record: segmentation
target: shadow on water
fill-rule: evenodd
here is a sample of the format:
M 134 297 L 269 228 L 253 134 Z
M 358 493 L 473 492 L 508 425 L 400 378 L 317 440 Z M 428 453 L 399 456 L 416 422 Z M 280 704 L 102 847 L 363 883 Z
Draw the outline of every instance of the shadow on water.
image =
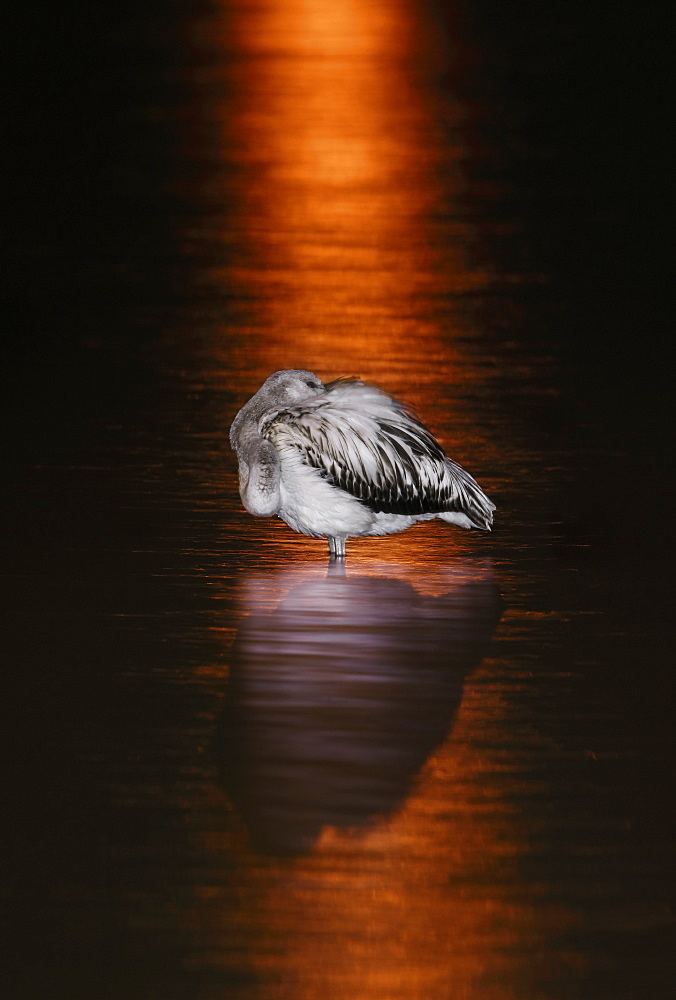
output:
M 443 569 L 439 580 L 443 592 L 426 595 L 396 573 L 396 567 L 379 566 L 371 576 L 336 562 L 325 571 L 305 564 L 274 575 L 248 575 L 242 585 L 242 599 L 248 613 L 235 640 L 225 709 L 220 719 L 215 748 L 223 781 L 247 826 L 256 849 L 275 855 L 309 853 L 325 827 L 360 828 L 396 810 L 408 795 L 412 782 L 433 750 L 445 739 L 460 704 L 465 677 L 481 660 L 500 615 L 500 600 L 489 562 L 464 560 Z M 271 591 L 280 595 L 275 607 L 269 608 Z

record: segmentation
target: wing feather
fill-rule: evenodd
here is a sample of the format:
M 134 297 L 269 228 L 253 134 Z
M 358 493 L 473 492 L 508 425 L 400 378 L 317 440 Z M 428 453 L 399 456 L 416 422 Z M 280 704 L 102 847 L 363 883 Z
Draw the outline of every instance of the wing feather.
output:
M 265 414 L 259 425 L 260 433 L 279 449 L 294 449 L 331 484 L 345 491 L 376 512 L 413 515 L 452 512 L 465 513 L 477 527 L 490 528 L 494 507 L 471 476 L 446 456 L 438 442 L 405 406 L 375 387 L 357 381 L 342 379 L 328 385 L 326 393 Z

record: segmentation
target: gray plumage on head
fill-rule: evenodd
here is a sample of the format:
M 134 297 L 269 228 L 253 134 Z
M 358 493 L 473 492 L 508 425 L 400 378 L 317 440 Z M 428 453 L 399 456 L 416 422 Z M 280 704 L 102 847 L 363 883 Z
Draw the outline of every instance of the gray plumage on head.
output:
M 296 403 L 303 399 L 323 393 L 326 389 L 320 379 L 312 372 L 305 370 L 281 370 L 272 374 L 248 402 L 240 409 L 230 428 L 230 442 L 233 450 L 238 451 L 241 445 L 246 442 L 247 431 L 256 428 L 261 417 L 270 409 Z

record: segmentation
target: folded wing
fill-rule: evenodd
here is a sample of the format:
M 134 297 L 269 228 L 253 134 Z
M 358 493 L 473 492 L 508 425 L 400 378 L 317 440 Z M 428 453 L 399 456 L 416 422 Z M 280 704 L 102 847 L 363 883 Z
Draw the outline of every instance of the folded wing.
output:
M 447 457 L 434 437 L 402 404 L 373 386 L 347 379 L 328 384 L 326 393 L 266 414 L 259 425 L 260 434 L 281 450 L 294 449 L 331 484 L 347 492 L 375 512 L 416 515 L 454 512 L 465 513 L 477 528 L 490 528 L 494 507 L 471 476 Z

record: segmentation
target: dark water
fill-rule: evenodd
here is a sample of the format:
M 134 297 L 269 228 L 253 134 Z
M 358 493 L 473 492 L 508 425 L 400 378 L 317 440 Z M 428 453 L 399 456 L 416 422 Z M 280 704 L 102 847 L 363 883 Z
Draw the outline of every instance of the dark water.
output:
M 90 9 L 48 2 L 9 13 L 3 283 L 8 318 L 5 586 L 5 691 L 1 703 L 6 844 L 2 849 L 6 996 L 109 1000 L 652 1000 L 673 995 L 673 912 L 668 511 L 664 289 L 661 27 L 624 4 L 281 0 L 177 1 Z M 370 378 L 411 402 L 457 460 L 472 470 L 499 508 L 491 536 L 430 523 L 391 538 L 353 541 L 345 568 L 327 565 L 324 543 L 296 536 L 282 522 L 252 519 L 241 509 L 226 431 L 235 412 L 270 372 L 291 367 Z

